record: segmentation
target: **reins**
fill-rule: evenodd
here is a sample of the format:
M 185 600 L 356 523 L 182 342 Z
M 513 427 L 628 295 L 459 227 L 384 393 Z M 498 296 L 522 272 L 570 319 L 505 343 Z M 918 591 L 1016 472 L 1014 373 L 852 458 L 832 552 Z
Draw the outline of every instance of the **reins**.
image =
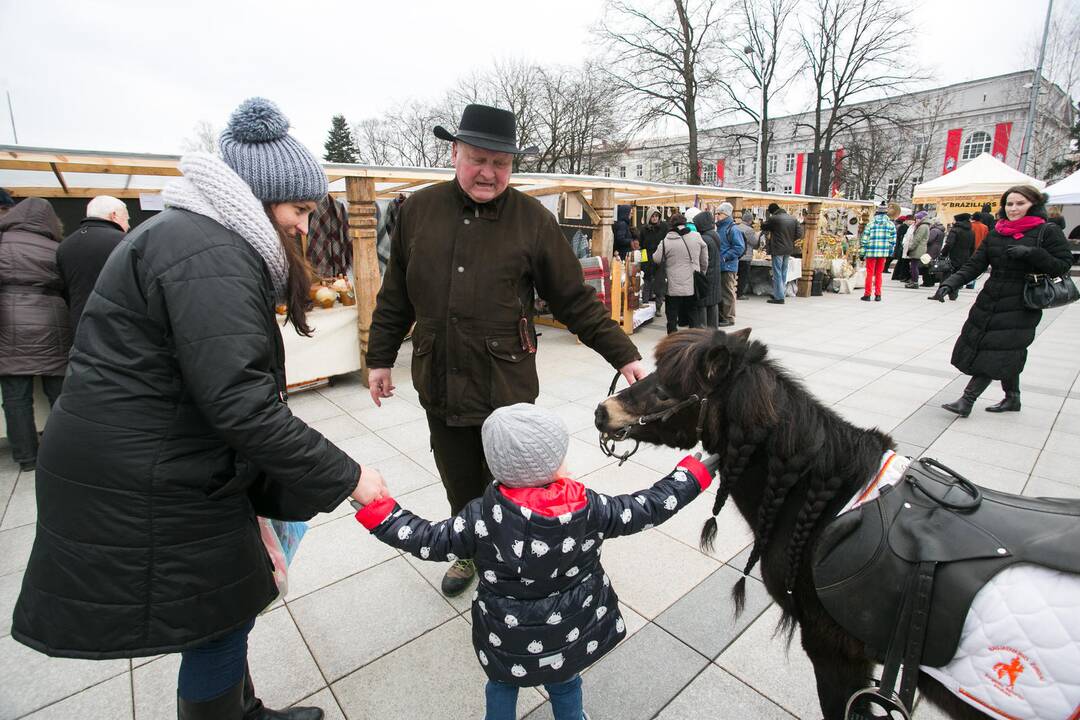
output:
M 627 439 L 634 424 L 643 426 L 656 422 L 665 422 L 685 408 L 699 403 L 699 411 L 696 429 L 696 441 L 700 441 L 705 422 L 708 399 L 704 396 L 693 394 L 665 410 L 639 416 L 636 421 L 625 426 L 611 434 L 599 433 L 599 442 L 601 450 L 605 456 L 618 459 L 620 466 L 628 459 L 637 452 L 640 446 L 640 441 L 634 440 L 635 445 L 629 450 L 620 453 L 616 452 L 616 443 Z M 609 386 L 608 397 L 615 395 L 615 389 L 621 374 L 617 372 Z

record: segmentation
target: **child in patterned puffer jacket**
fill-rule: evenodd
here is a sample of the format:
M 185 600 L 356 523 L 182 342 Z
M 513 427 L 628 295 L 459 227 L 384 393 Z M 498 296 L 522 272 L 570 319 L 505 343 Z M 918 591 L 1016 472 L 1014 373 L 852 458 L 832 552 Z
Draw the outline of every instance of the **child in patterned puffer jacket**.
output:
M 526 403 L 496 409 L 481 428 L 485 454 L 494 482 L 456 517 L 432 523 L 402 509 L 392 498 L 383 498 L 357 511 L 356 518 L 380 540 L 426 560 L 439 561 L 474 558 L 481 578 L 471 606 L 473 641 L 477 656 L 487 675 L 487 720 L 514 718 L 519 687 L 546 685 L 556 720 L 579 720 L 583 717 L 580 673 L 612 648 L 626 635 L 617 596 L 599 561 L 604 540 L 641 531 L 666 521 L 710 484 L 719 459 L 685 457 L 672 472 L 650 488 L 636 493 L 612 497 L 594 492 L 563 475 L 563 464 L 569 441 L 566 425 L 552 412 Z

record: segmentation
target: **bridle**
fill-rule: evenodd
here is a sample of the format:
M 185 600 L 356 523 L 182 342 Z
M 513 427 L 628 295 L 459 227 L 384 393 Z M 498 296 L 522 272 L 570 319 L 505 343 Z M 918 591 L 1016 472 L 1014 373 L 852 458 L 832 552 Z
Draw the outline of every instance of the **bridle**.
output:
M 609 434 L 599 432 L 599 442 L 602 453 L 607 457 L 618 459 L 618 467 L 636 453 L 640 446 L 640 441 L 635 439 L 633 448 L 621 453 L 616 452 L 616 443 L 627 439 L 634 425 L 644 426 L 656 422 L 665 422 L 682 410 L 695 404 L 699 404 L 698 418 L 695 433 L 695 443 L 701 440 L 705 420 L 708 401 L 707 396 L 700 396 L 695 393 L 664 410 L 640 416 L 633 422 Z M 622 374 L 617 372 L 610 385 L 607 395 L 608 399 L 615 395 L 615 388 Z

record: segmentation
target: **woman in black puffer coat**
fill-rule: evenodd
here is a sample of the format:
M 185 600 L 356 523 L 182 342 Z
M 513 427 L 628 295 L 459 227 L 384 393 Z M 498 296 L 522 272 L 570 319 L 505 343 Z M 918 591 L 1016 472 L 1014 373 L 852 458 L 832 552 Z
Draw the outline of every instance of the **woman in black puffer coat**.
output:
M 721 242 L 717 232 L 714 215 L 708 211 L 701 211 L 694 217 L 693 221 L 708 250 L 708 266 L 705 274 L 708 286 L 708 290 L 705 296 L 697 301 L 698 307 L 704 309 L 704 327 L 708 329 L 717 329 L 720 320 L 719 311 L 721 300 L 721 279 L 722 267 L 720 246 Z
M 1022 297 L 1026 275 L 1036 273 L 1059 276 L 1067 272 L 1071 265 L 1071 254 L 1061 229 L 1046 222 L 1045 195 L 1031 186 L 1015 186 L 1002 195 L 996 226 L 966 263 L 948 278 L 931 298 L 943 302 L 946 295 L 955 300 L 961 287 L 975 279 L 989 267 L 991 271 L 990 278 L 978 295 L 954 347 L 951 363 L 963 373 L 972 376 L 960 399 L 942 407 L 963 417 L 969 415 L 975 401 L 993 380 L 1000 380 L 1005 393 L 1004 400 L 985 409 L 991 412 L 1020 411 L 1019 377 L 1025 365 L 1028 347 L 1034 339 L 1036 328 L 1042 317 L 1042 311 L 1025 308 Z
M 45 431 L 37 469 L 38 530 L 13 617 L 13 638 L 50 656 L 99 659 L 182 653 L 178 686 L 179 717 L 185 719 L 322 718 L 321 709 L 295 708 L 269 716 L 256 697 L 246 666 L 247 637 L 256 616 L 274 600 L 277 589 L 256 516 L 299 521 L 333 509 L 350 496 L 369 503 L 386 490 L 377 472 L 365 469 L 288 411 L 283 350 L 274 304 L 284 301 L 296 330 L 310 332 L 305 317 L 309 280 L 291 236 L 306 231 L 309 214 L 328 188 L 324 172 L 307 150 L 287 134 L 288 122 L 270 102 L 256 98 L 239 107 L 220 140 L 222 158 L 197 152 L 180 160 L 183 176 L 164 190 L 167 209 L 132 232 L 111 254 L 85 307 L 65 384 Z

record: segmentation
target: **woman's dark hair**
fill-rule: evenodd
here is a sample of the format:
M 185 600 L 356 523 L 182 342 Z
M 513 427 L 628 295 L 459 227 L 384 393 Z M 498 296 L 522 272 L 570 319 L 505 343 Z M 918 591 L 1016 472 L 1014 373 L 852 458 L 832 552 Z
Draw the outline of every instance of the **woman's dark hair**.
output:
M 1015 193 L 1019 194 L 1029 200 L 1032 204 L 1031 208 L 1027 211 L 1027 215 L 1047 218 L 1047 213 L 1045 205 L 1048 199 L 1046 195 L 1036 188 L 1030 185 L 1018 185 L 1009 188 L 1002 194 L 998 211 L 996 216 L 1000 219 L 1006 219 L 1005 207 L 1008 195 Z
M 313 334 L 313 330 L 307 322 L 306 318 L 311 282 L 311 273 L 310 268 L 300 249 L 298 238 L 290 237 L 278 224 L 275 220 L 269 203 L 264 203 L 264 209 L 274 228 L 284 249 L 288 265 L 288 274 L 285 303 L 287 308 L 286 319 L 291 322 L 298 334 L 309 337 Z

